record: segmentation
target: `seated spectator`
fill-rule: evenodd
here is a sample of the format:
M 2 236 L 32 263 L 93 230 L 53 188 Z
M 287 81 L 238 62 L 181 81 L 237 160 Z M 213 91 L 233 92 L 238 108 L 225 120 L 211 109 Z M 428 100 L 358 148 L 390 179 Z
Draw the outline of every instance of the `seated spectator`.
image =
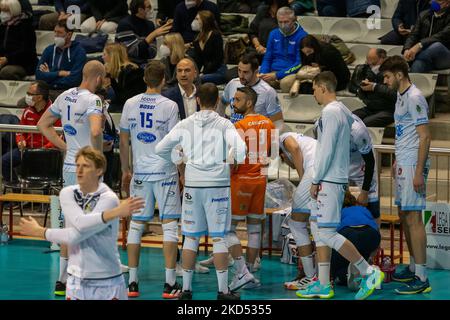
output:
M 192 23 L 197 15 L 199 11 L 209 11 L 213 14 L 218 25 L 220 25 L 220 14 L 218 8 L 216 4 L 210 1 L 206 0 L 186 0 L 176 6 L 174 15 L 173 26 L 171 32 L 181 33 L 185 43 L 190 43 L 197 37 L 198 31 L 192 30 Z
M 289 4 L 292 9 L 294 10 L 296 15 L 303 15 L 306 13 L 312 13 L 315 11 L 314 2 L 313 0 L 289 0 Z
M 90 12 L 87 0 L 55 0 L 55 12 L 50 13 L 42 15 L 39 21 L 39 30 L 53 30 L 59 20 L 68 20 L 69 25 L 73 25 L 75 29 L 80 29 L 80 26 L 75 26 L 76 22 L 82 23 L 90 16 Z M 80 14 L 72 14 L 67 10 L 71 6 L 77 6 L 80 10 Z
M 399 0 L 397 7 L 394 13 L 392 18 L 392 22 L 393 30 L 380 38 L 381 44 L 388 45 L 404 45 L 406 39 L 410 34 L 413 27 L 415 26 L 421 12 L 429 9 L 429 0 Z
M 153 59 L 156 55 L 156 38 L 169 32 L 172 27 L 173 26 L 169 23 L 155 30 L 155 24 L 151 21 L 153 18 L 153 12 L 150 0 L 132 0 L 130 4 L 130 9 L 131 15 L 124 18 L 120 21 L 117 28 L 116 41 L 125 44 L 127 48 L 128 55 L 132 61 L 139 65 L 142 65 L 147 63 L 149 59 Z
M 54 101 L 59 94 L 68 89 L 77 86 L 81 83 L 82 75 L 82 70 L 86 61 L 86 53 L 82 46 L 76 41 L 71 41 L 73 31 L 67 27 L 67 20 L 62 20 L 57 23 L 54 30 L 55 34 L 55 44 L 52 44 L 45 48 L 36 68 L 36 79 L 45 81 L 50 87 L 50 99 Z
M 302 65 L 316 66 L 320 67 L 320 71 L 330 71 L 335 74 L 337 81 L 337 91 L 345 90 L 350 80 L 350 72 L 338 49 L 331 44 L 321 42 L 312 35 L 308 35 L 301 40 L 300 45 L 301 57 Z M 303 94 L 313 94 L 312 83 L 306 82 L 301 84 L 299 92 Z M 286 78 L 297 76 L 295 75 L 286 76 Z
M 146 86 L 143 79 L 144 71 L 135 64 L 129 60 L 125 46 L 119 43 L 106 44 L 103 54 L 103 59 L 105 63 L 105 67 L 107 74 L 107 87 L 111 87 L 114 93 L 114 97 L 110 103 L 109 112 L 121 112 L 126 101 L 130 98 L 145 91 Z
M 101 31 L 107 33 L 115 33 L 118 25 L 119 21 L 128 14 L 128 8 L 126 0 L 86 0 L 89 5 L 90 11 L 91 9 L 92 16 L 86 20 L 81 24 L 81 31 L 84 33 L 88 33 L 96 31 Z
M 175 9 L 178 4 L 185 1 L 182 0 L 158 0 L 158 12 L 156 18 L 156 23 L 159 27 L 165 24 L 171 20 L 173 22 L 174 15 Z
M 21 80 L 27 76 L 33 74 L 36 67 L 37 60 L 36 49 L 36 37 L 35 32 L 32 26 L 32 21 L 26 17 L 18 0 L 1 0 L 0 5 L 1 12 L 0 31 L 0 79 L 7 80 Z
M 278 27 L 277 14 L 278 9 L 289 6 L 288 0 L 266 0 L 258 9 L 256 15 L 254 19 L 250 24 L 250 28 L 251 32 L 249 35 L 252 43 L 257 52 L 261 56 L 265 54 L 267 45 L 267 41 L 272 30 Z
M 407 61 L 411 63 L 411 67 L 410 72 L 415 73 L 425 73 L 434 70 L 450 69 L 450 0 L 436 0 L 432 2 L 431 11 L 428 10 L 421 13 L 416 25 L 407 39 L 404 46 L 404 56 Z
M 186 51 L 183 39 L 179 33 L 170 33 L 164 36 L 163 43 L 159 49 L 161 61 L 165 66 L 165 72 L 166 86 L 170 86 L 175 85 L 177 81 L 176 76 L 176 67 L 178 63 L 186 56 Z
M 386 51 L 382 49 L 371 48 L 367 55 L 367 63 L 356 67 L 352 77 L 352 84 L 360 83 L 356 93 L 366 106 L 353 112 L 364 122 L 367 127 L 385 127 L 394 122 L 394 116 L 395 106 L 397 99 L 397 91 L 389 88 L 384 82 L 383 74 L 379 71 L 380 67 L 386 58 Z M 358 79 L 362 79 L 361 83 Z
M 248 14 L 252 13 L 252 14 L 256 13 L 258 6 L 264 1 L 256 0 L 217 0 L 217 4 L 221 13 L 244 13 Z
M 379 228 L 376 222 L 367 208 L 362 206 L 357 205 L 357 201 L 348 191 L 345 196 L 343 208 L 341 212 L 341 223 L 337 228 L 337 232 L 342 235 L 352 243 L 367 262 L 379 247 L 381 240 L 381 236 Z M 353 266 L 349 266 L 349 262 L 337 252 L 332 250 L 331 265 L 330 275 L 334 279 L 336 284 L 341 285 L 346 285 L 351 290 L 355 291 L 359 289 L 359 284 L 357 280 L 359 276 L 357 269 Z M 347 274 L 349 274 L 349 278 L 347 280 Z
M 368 7 L 374 5 L 380 7 L 380 0 L 357 0 L 359 1 L 351 0 L 317 0 L 317 7 L 319 16 L 344 17 L 348 16 L 351 17 L 368 17 L 372 15 L 372 11 L 367 12 Z
M 285 79 L 288 75 L 296 73 L 301 68 L 301 57 L 299 47 L 300 42 L 307 34 L 297 22 L 294 11 L 288 7 L 281 7 L 277 13 L 278 27 L 271 32 L 267 44 L 267 50 L 264 56 L 260 71 L 260 77 L 277 89 L 281 87 L 282 92 L 289 92 L 295 78 L 291 77 Z
M 192 23 L 192 30 L 200 32 L 193 43 L 193 57 L 197 64 L 199 71 L 201 72 L 200 77 L 202 83 L 210 82 L 217 85 L 225 83 L 225 77 L 227 69 L 226 65 L 224 63 L 224 48 L 222 36 L 213 14 L 209 11 L 204 10 L 199 12 Z
M 33 8 L 29 0 L 19 0 L 20 6 L 21 4 L 22 12 L 23 14 L 25 19 L 33 18 Z
M 25 125 L 36 126 L 39 120 L 46 110 L 51 106 L 52 102 L 49 98 L 49 87 L 44 81 L 37 81 L 30 84 L 25 99 L 26 103 L 26 107 L 23 113 L 19 125 Z M 21 150 L 28 148 L 52 148 L 53 146 L 42 134 L 32 133 L 25 133 L 21 134 L 16 134 L 16 141 L 18 148 L 13 149 L 2 156 L 2 167 L 3 179 L 7 181 L 15 180 L 10 176 L 11 168 L 17 167 L 21 162 Z M 55 126 L 61 126 L 60 120 L 58 120 Z

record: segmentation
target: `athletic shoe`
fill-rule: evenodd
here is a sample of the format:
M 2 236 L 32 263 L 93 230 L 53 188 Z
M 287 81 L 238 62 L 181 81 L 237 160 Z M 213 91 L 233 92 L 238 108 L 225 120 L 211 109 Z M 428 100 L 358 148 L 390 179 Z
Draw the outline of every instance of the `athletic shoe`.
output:
M 139 297 L 140 295 L 138 285 L 138 283 L 134 282 L 134 281 L 130 283 L 128 287 L 128 297 L 133 297 L 131 298 Z
M 401 288 L 395 289 L 396 293 L 406 295 L 410 294 L 427 293 L 431 292 L 432 288 L 431 287 L 428 279 L 425 281 L 421 281 L 419 277 L 415 276 L 413 280 L 409 282 L 404 284 Z
M 128 273 L 129 271 L 129 267 L 125 265 L 121 264 L 121 272 L 124 273 Z
M 209 268 L 205 267 L 201 265 L 197 262 L 195 265 L 195 273 L 205 274 L 206 273 L 210 273 Z
M 66 294 L 66 284 L 59 281 L 57 281 L 55 285 L 54 295 L 59 296 L 65 296 Z
M 360 287 L 362 279 L 357 269 L 356 269 L 350 262 L 348 266 L 347 279 L 347 286 L 349 290 L 354 291 L 358 291 Z
M 330 284 L 325 286 L 320 284 L 320 281 L 316 281 L 312 282 L 306 289 L 302 290 L 298 290 L 296 293 L 297 296 L 301 298 L 311 299 L 312 298 L 329 299 L 334 297 L 334 291 Z
M 255 282 L 256 279 L 255 278 L 250 272 L 247 272 L 243 274 L 238 274 L 236 273 L 233 278 L 233 279 L 230 284 L 229 287 L 231 291 L 236 291 L 240 289 L 247 284 L 251 282 Z
M 176 283 L 172 286 L 167 283 L 164 284 L 164 288 L 162 296 L 162 298 L 167 299 L 174 299 L 178 298 L 182 290 L 182 286 L 176 282 L 174 282 Z
M 392 276 L 392 280 L 398 282 L 408 282 L 413 281 L 415 277 L 415 273 L 411 271 L 410 272 L 409 266 L 404 267 L 401 271 L 397 271 L 397 268 L 396 270 Z
M 209 267 L 214 267 L 213 256 L 213 254 L 210 254 L 208 258 L 204 260 L 199 262 L 199 263 L 201 266 L 211 268 Z M 228 267 L 232 267 L 234 263 L 234 259 L 233 258 L 229 253 L 228 258 Z
M 374 291 L 376 288 L 380 286 L 384 279 L 384 273 L 380 270 L 374 267 L 371 273 L 371 274 L 362 277 L 360 288 L 355 297 L 356 300 L 363 300 L 370 296 Z
M 291 281 L 287 282 L 284 283 L 284 287 L 288 290 L 304 290 L 311 284 L 316 281 L 317 281 L 317 278 L 315 276 L 311 278 L 306 277 L 298 278 L 297 278 Z
M 178 300 L 192 300 L 192 291 L 188 290 L 184 291 L 182 291 L 178 297 Z
M 244 290 L 248 290 L 257 288 L 261 286 L 261 282 L 256 277 L 255 280 L 252 282 L 250 282 L 245 285 L 244 285 L 242 289 Z
M 240 300 L 240 294 L 236 292 L 230 291 L 227 293 L 218 292 L 217 296 L 217 300 Z

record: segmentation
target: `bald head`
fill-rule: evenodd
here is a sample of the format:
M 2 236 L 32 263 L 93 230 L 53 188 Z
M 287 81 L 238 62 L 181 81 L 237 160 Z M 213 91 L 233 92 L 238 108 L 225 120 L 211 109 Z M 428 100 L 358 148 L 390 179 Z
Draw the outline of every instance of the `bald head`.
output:
M 103 64 L 98 61 L 94 60 L 93 60 L 86 63 L 83 69 L 83 82 L 84 80 L 93 79 L 99 77 L 103 78 L 106 74 L 105 68 Z
M 195 62 L 191 59 L 187 58 L 182 58 L 178 63 L 176 69 L 177 80 L 182 87 L 192 86 L 197 76 L 198 76 L 197 69 Z
M 367 57 L 367 64 L 368 64 L 372 67 L 379 66 L 383 63 L 386 58 L 387 54 L 385 50 L 380 48 L 371 48 L 368 53 L 366 59 Z

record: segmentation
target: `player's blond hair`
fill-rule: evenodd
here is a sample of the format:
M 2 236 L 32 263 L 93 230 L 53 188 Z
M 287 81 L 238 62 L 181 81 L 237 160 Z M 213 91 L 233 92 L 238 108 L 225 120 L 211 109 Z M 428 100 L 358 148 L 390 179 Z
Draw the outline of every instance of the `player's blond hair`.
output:
M 93 162 L 96 169 L 102 169 L 102 173 L 104 174 L 106 172 L 107 162 L 105 157 L 103 153 L 97 150 L 90 146 L 85 146 L 78 151 L 75 158 L 76 162 L 80 157 L 82 157 L 89 160 Z

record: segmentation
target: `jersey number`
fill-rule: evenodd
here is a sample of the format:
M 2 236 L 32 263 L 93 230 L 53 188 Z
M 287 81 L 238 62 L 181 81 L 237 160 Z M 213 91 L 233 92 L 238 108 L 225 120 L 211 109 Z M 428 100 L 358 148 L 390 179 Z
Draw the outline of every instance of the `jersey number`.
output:
M 140 113 L 141 119 L 141 127 L 144 128 L 152 128 L 152 123 L 153 125 L 152 118 L 152 113 L 148 113 L 142 112 Z

